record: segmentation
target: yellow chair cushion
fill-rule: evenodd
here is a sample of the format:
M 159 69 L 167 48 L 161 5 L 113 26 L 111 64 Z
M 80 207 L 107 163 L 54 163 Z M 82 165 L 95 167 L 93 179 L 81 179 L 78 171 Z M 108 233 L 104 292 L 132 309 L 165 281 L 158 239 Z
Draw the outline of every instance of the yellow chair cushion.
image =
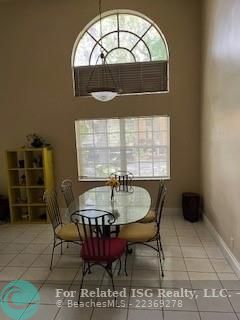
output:
M 85 239 L 83 226 L 79 224 L 79 229 L 81 237 L 81 239 L 79 238 L 79 234 L 77 226 L 73 223 L 70 223 L 63 225 L 60 229 L 56 231 L 56 234 L 59 239 L 67 241 L 77 241 Z
M 134 223 L 122 227 L 122 228 L 119 233 L 118 237 L 122 239 L 124 239 L 130 242 L 143 242 L 152 240 L 155 236 L 157 231 L 157 227 L 156 223 L 149 223 L 145 224 L 141 223 Z
M 138 222 L 143 223 L 150 223 L 155 221 L 156 219 L 156 214 L 154 209 L 150 209 L 145 217 Z

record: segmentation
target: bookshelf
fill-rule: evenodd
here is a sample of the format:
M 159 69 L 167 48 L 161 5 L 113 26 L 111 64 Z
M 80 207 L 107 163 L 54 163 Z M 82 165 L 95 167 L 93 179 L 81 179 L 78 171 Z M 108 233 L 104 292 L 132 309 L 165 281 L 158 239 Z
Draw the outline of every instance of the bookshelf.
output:
M 6 151 L 7 167 L 9 200 L 11 223 L 45 223 L 49 222 L 46 212 L 46 206 L 43 200 L 43 195 L 46 190 L 50 191 L 54 189 L 53 160 L 53 152 L 51 148 L 43 147 L 45 148 L 24 148 Z

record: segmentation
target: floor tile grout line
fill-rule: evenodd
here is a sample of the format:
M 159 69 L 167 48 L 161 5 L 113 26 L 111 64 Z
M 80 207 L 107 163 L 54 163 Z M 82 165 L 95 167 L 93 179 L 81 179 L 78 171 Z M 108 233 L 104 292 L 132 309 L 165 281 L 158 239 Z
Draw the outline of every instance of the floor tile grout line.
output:
M 186 260 L 185 262 L 185 257 L 183 256 L 183 260 L 187 271 L 187 273 L 189 280 L 191 288 L 191 290 L 195 292 L 193 286 L 192 282 L 190 278 L 189 271 L 187 267 Z M 198 313 L 200 320 L 201 318 L 201 317 L 197 302 L 194 296 L 194 300 Z M 182 254 L 183 255 L 182 248 L 180 245 L 180 249 Z M 199 240 L 201 241 L 200 238 Z
M 9 267 L 9 264 L 20 254 L 27 248 L 30 243 L 33 243 L 31 242 L 35 240 L 33 239 L 36 239 L 38 235 L 36 237 L 29 241 L 27 245 L 19 252 L 16 254 L 14 258 L 10 261 L 9 262 L 6 266 L 7 267 Z M 19 237 L 16 237 L 13 241 L 12 243 L 14 243 L 14 241 Z M 30 229 L 30 225 L 29 227 L 26 229 Z M 34 262 L 36 260 L 35 258 Z
M 75 276 L 71 282 L 70 283 L 68 287 L 68 289 L 69 291 L 72 286 L 76 277 L 77 277 L 78 273 L 78 271 Z M 55 320 L 63 307 L 64 307 L 63 305 L 62 303 L 62 305 L 57 312 L 54 317 L 53 320 Z M 43 284 L 41 288 L 46 284 L 50 284 L 46 281 L 48 281 L 48 277 Z M 63 300 L 63 304 L 64 303 L 64 302 L 66 298 L 64 298 Z M 64 247 L 64 244 L 63 245 Z M 67 246 L 66 247 L 67 249 Z M 60 257 L 59 258 L 60 260 Z M 54 269 L 54 266 L 53 267 Z
M 71 288 L 73 286 L 74 282 L 78 275 L 78 273 L 80 273 L 80 270 L 81 270 L 83 269 L 81 268 L 76 274 L 73 280 L 72 281 L 72 282 L 69 288 Z M 96 307 L 93 307 L 91 313 L 89 320 L 91 320 L 92 319 L 95 308 Z M 101 278 L 99 286 L 101 288 L 103 280 L 104 275 L 104 271 L 102 277 L 103 278 Z M 96 296 L 94 301 L 96 302 L 97 301 L 97 297 Z M 60 313 L 60 310 L 64 307 L 62 306 L 59 311 Z M 81 280 L 80 278 L 79 283 Z M 84 286 L 84 281 L 83 284 Z M 80 286 L 79 289 L 80 291 Z M 83 260 L 81 261 L 83 262 Z M 83 264 L 82 265 L 83 268 Z
M 183 259 L 183 260 L 186 270 L 188 277 L 189 282 L 190 282 L 191 287 L 192 289 L 192 284 L 190 280 L 190 277 L 189 276 L 187 267 L 183 253 L 181 245 L 180 244 L 180 249 Z M 180 243 L 179 239 L 179 236 L 177 235 L 178 240 Z M 175 228 L 176 228 L 175 222 L 174 224 Z
M 63 307 L 64 307 L 62 303 L 62 306 L 61 307 L 57 307 L 58 309 L 58 310 L 53 319 L 54 320 L 55 320 Z M 72 281 L 68 288 L 69 291 L 72 285 L 73 281 Z M 64 303 L 66 299 L 65 297 L 62 302 Z M 56 304 L 55 305 L 56 307 Z
M 218 273 L 217 273 L 216 269 L 213 264 L 210 257 L 209 258 L 210 263 L 215 271 L 216 276 L 218 280 L 218 282 L 219 280 L 222 288 L 223 288 L 223 284 L 220 278 L 219 277 Z M 233 310 L 236 315 L 237 318 L 237 314 L 236 314 L 231 302 L 229 298 L 230 297 L 227 297 L 228 301 L 230 304 Z M 201 238 L 200 240 L 201 242 L 203 247 L 207 254 L 209 256 L 207 251 L 206 251 L 204 246 L 203 245 Z M 201 313 L 199 312 L 200 319 L 202 319 Z M 198 306 L 197 304 L 197 307 L 199 310 Z
M 214 269 L 217 276 L 220 281 L 220 278 L 218 276 L 218 272 L 214 266 L 214 263 L 213 265 L 212 260 L 223 260 L 227 262 L 228 263 L 227 259 L 225 259 L 224 255 L 222 259 L 218 258 L 220 259 L 212 258 L 209 257 L 209 260 L 213 268 Z M 235 273 L 233 269 L 231 267 L 230 265 L 230 267 L 232 270 L 231 274 L 232 273 Z M 207 256 L 208 254 L 206 250 Z M 227 272 L 225 273 L 229 273 L 231 272 Z M 204 250 L 205 250 L 205 249 L 203 246 Z M 219 250 L 219 247 L 218 248 Z
M 200 241 L 204 250 L 206 253 L 210 261 L 212 259 L 217 259 L 221 260 L 219 259 L 224 259 L 226 260 L 221 249 L 217 244 L 216 242 L 216 248 L 218 248 L 222 254 L 224 256 L 221 258 L 211 258 L 209 255 L 209 254 L 206 249 L 206 245 L 205 247 L 204 244 L 201 238 L 200 237 Z M 214 267 L 213 265 L 213 267 L 216 272 L 217 274 L 217 272 Z M 195 225 L 194 228 L 196 229 Z M 209 233 L 211 236 L 210 232 Z M 215 242 L 214 238 L 213 239 Z
M 186 270 L 187 270 L 183 255 L 180 242 L 179 239 L 179 237 L 177 233 L 175 222 L 173 220 L 174 227 L 176 234 L 177 239 L 179 244 L 179 246 L 182 256 Z M 163 306 L 162 311 L 163 320 L 165 319 L 165 314 L 166 310 L 164 308 Z M 172 286 L 170 290 L 174 289 L 172 288 Z
M 23 313 L 18 320 L 21 320 L 22 317 L 25 312 L 33 300 L 36 295 L 32 298 L 32 299 L 30 303 L 29 303 L 27 308 L 25 309 Z M 38 289 L 38 293 L 39 293 L 41 289 L 44 285 L 44 284 L 46 281 L 47 280 L 43 281 L 41 285 L 40 285 Z M 24 273 L 25 275 L 25 271 L 22 275 L 21 278 L 23 275 Z M 28 268 L 26 271 L 27 273 Z M 32 281 L 31 282 L 32 284 Z
M 236 312 L 234 307 L 229 297 L 229 294 L 228 297 L 227 297 L 230 304 L 234 312 L 234 313 L 238 319 L 238 315 L 237 312 Z M 230 291 L 230 290 L 229 289 L 229 291 Z

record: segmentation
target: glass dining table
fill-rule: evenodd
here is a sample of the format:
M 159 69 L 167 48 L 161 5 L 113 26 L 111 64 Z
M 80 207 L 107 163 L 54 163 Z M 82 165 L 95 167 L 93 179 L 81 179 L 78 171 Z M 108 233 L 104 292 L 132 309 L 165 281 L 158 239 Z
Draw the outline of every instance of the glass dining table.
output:
M 123 191 L 114 191 L 114 201 L 111 200 L 111 190 L 109 186 L 101 186 L 89 190 L 74 199 L 74 201 L 69 205 L 68 210 L 71 219 L 71 215 L 81 210 L 86 209 L 90 209 L 103 210 L 111 213 L 115 217 L 115 221 L 110 224 L 118 226 L 133 223 L 138 221 L 144 218 L 147 214 L 151 207 L 151 198 L 149 192 L 145 189 L 137 186 L 131 187 L 131 192 Z

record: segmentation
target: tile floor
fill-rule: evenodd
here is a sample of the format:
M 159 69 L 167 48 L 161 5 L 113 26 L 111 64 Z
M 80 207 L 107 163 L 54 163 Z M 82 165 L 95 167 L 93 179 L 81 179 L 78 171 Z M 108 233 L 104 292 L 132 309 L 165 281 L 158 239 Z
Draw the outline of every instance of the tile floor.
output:
M 127 296 L 120 307 L 114 309 L 111 305 L 106 308 L 102 307 L 107 298 L 91 298 L 93 305 L 83 308 L 69 307 L 70 304 L 77 301 L 77 297 L 71 298 L 63 298 L 56 306 L 56 288 L 77 291 L 81 274 L 81 262 L 79 256 L 79 247 L 71 244 L 69 248 L 64 247 L 64 253 L 61 257 L 57 249 L 54 259 L 54 269 L 50 272 L 49 268 L 51 253 L 52 230 L 50 225 L 0 225 L 0 290 L 11 280 L 21 279 L 30 281 L 38 288 L 40 296 L 40 306 L 38 311 L 31 319 L 38 320 L 91 320 L 111 319 L 118 320 L 140 320 L 145 319 L 156 320 L 235 320 L 240 319 L 240 286 L 239 279 L 225 258 L 203 223 L 190 224 L 178 216 L 168 217 L 164 216 L 162 222 L 162 239 L 166 258 L 164 262 L 165 278 L 161 278 L 159 270 L 159 263 L 157 255 L 147 247 L 136 246 L 133 253 L 128 260 L 128 277 L 115 274 L 115 285 L 119 291 L 126 287 Z M 96 267 L 88 277 L 83 287 L 95 291 L 97 287 L 105 291 L 111 287 L 109 279 L 100 268 Z M 167 294 L 179 294 L 184 290 L 188 290 L 193 293 L 192 300 L 188 297 L 180 298 L 159 298 L 159 288 L 164 289 Z M 134 297 L 134 292 L 140 289 L 152 289 L 144 292 L 152 292 L 152 297 Z M 18 318 L 23 320 L 31 305 L 26 305 Z M 9 319 L 0 308 L 0 320 Z M 205 297 L 215 292 L 216 297 Z M 90 298 L 82 298 L 82 302 L 89 301 Z M 228 296 L 223 289 L 227 289 Z

